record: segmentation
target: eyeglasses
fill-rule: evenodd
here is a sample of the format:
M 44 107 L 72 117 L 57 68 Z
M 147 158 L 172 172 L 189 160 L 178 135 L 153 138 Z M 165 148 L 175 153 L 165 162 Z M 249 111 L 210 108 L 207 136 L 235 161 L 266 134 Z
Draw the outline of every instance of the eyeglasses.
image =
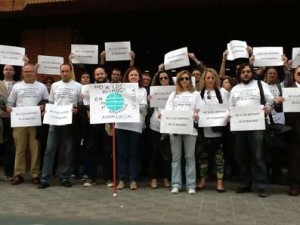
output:
M 300 76 L 300 72 L 297 72 L 296 75 L 299 76 Z
M 207 99 L 209 99 L 210 101 L 211 97 L 210 92 L 209 90 L 207 93 Z
M 160 77 L 159 79 L 160 81 L 164 80 L 168 80 L 168 77 Z
M 190 80 L 190 77 L 182 77 L 181 76 L 180 81 L 186 80 L 186 81 Z

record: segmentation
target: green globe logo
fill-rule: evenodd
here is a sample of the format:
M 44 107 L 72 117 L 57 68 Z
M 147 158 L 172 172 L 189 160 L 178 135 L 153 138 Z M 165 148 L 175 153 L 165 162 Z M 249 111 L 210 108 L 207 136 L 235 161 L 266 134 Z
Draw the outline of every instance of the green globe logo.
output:
M 119 111 L 124 105 L 124 99 L 122 95 L 118 93 L 112 93 L 108 95 L 106 99 L 105 103 L 108 109 L 112 111 Z

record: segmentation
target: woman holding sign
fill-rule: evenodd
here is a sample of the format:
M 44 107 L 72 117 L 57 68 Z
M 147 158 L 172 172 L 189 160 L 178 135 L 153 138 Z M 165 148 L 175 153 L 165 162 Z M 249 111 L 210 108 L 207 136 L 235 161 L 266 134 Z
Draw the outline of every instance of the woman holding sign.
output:
M 146 89 L 142 87 L 142 74 L 139 69 L 134 67 L 130 67 L 124 74 L 123 83 L 138 83 L 139 87 L 137 95 L 137 102 L 139 102 L 140 118 L 140 122 L 133 123 L 116 123 L 116 137 L 118 149 L 118 177 L 119 181 L 117 189 L 121 190 L 125 187 L 125 183 L 127 176 L 127 166 L 129 169 L 130 189 L 135 191 L 138 187 L 136 182 L 138 173 L 138 146 L 147 111 L 147 93 Z M 126 164 L 129 163 L 129 166 Z
M 152 145 L 150 157 L 150 164 L 149 169 L 151 178 L 151 182 L 150 186 L 154 189 L 158 187 L 157 178 L 161 176 L 163 177 L 163 183 L 164 187 L 170 187 L 170 183 L 168 178 L 170 171 L 170 160 L 163 152 L 170 148 L 163 149 L 162 143 L 165 139 L 169 145 L 169 142 L 166 134 L 162 135 L 160 132 L 160 121 L 161 107 L 156 107 L 154 108 L 150 108 L 149 112 L 150 122 L 149 122 L 151 141 Z M 152 86 L 164 86 L 175 85 L 171 75 L 167 71 L 162 71 L 158 72 L 153 79 Z M 149 102 L 151 99 L 151 95 L 149 95 L 148 98 Z
M 224 160 L 222 144 L 222 129 L 226 127 L 203 127 L 203 134 L 199 134 L 200 142 L 200 157 L 199 161 L 200 167 L 200 176 L 201 180 L 197 187 L 200 189 L 204 189 L 206 185 L 206 179 L 208 171 L 209 161 L 209 156 L 212 155 L 216 166 L 217 176 L 217 191 L 220 193 L 226 192 L 223 185 L 224 167 Z M 216 70 L 212 68 L 207 68 L 204 74 L 201 78 L 200 83 L 200 89 L 201 87 L 200 95 L 203 100 L 202 103 L 205 104 L 218 104 L 227 103 L 229 96 L 228 92 L 221 88 L 220 89 L 221 83 L 220 79 Z
M 171 192 L 173 194 L 178 194 L 182 186 L 181 164 L 182 152 L 182 147 L 184 148 L 186 165 L 185 171 L 186 177 L 186 183 L 188 194 L 195 194 L 196 182 L 195 150 L 195 146 L 197 138 L 197 130 L 193 128 L 193 134 L 170 134 L 170 139 L 172 155 L 171 184 L 172 187 Z M 191 79 L 191 74 L 188 70 L 183 70 L 178 72 L 176 82 L 176 90 L 171 93 L 167 101 L 165 109 L 168 110 L 192 110 L 195 112 L 194 116 L 194 120 L 198 121 L 198 109 L 196 105 L 197 103 L 198 93 L 192 84 Z

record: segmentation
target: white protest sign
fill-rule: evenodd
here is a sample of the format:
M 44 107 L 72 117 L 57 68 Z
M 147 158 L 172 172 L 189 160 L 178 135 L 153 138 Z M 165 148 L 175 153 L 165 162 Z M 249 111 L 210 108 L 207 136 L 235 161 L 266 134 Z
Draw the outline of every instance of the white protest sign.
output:
M 98 45 L 88 45 L 72 44 L 71 47 L 71 51 L 73 54 L 72 63 L 75 64 L 98 64 Z
M 84 106 L 85 105 L 90 105 L 90 99 L 89 88 L 89 84 L 85 84 L 87 85 L 82 85 L 81 88 L 81 92 L 83 99 Z
M 90 100 L 90 124 L 112 123 L 119 122 L 117 123 L 128 122 L 140 122 L 139 102 L 137 101 L 138 91 L 138 83 L 101 83 L 96 84 L 89 84 Z
M 300 65 L 300 48 L 293 48 L 292 51 L 292 68 L 295 68 Z
M 40 74 L 59 75 L 60 75 L 60 67 L 62 63 L 63 65 L 64 59 L 63 57 L 47 56 L 42 55 L 38 55 L 38 64 L 39 66 L 37 72 Z
M 72 124 L 72 111 L 73 105 L 66 105 L 62 106 L 51 104 L 46 104 L 45 112 L 44 117 L 43 123 L 46 124 L 61 126 L 59 125 L 65 125 Z
M 18 66 L 24 66 L 24 60 L 23 60 L 25 53 L 25 48 L 17 47 L 12 46 L 0 45 L 0 64 L 6 64 Z
M 38 106 L 32 106 L 28 107 L 14 107 L 12 108 L 11 117 L 11 127 L 28 127 L 41 126 L 41 114 L 40 107 Z
M 181 134 L 193 134 L 194 125 L 194 118 L 193 120 L 194 111 L 192 110 L 162 110 L 161 112 L 161 116 L 160 133 Z
M 173 85 L 169 85 L 171 86 L 150 86 L 150 94 L 151 98 L 150 103 L 150 107 L 157 107 L 164 108 L 168 99 L 168 98 L 171 93 L 171 92 L 175 91 L 175 86 Z
M 164 64 L 165 70 L 169 70 L 171 69 L 178 68 L 191 65 L 190 64 L 190 63 L 188 55 L 188 51 L 187 47 L 185 47 L 167 53 L 164 57 Z
M 230 114 L 231 118 L 230 119 L 230 130 L 233 131 L 242 131 L 261 130 L 265 130 L 265 117 L 262 105 L 247 105 L 247 107 L 243 106 L 244 107 L 234 107 L 230 108 Z
M 249 58 L 249 54 L 247 50 L 247 43 L 245 41 L 233 40 L 231 42 L 227 44 L 228 55 L 227 56 L 227 60 L 234 60 L 238 58 Z
M 131 48 L 131 44 L 129 41 L 126 41 L 122 42 L 105 42 L 106 61 L 114 61 L 131 60 L 131 54 L 130 56 Z
M 285 100 L 283 102 L 283 112 L 300 112 L 300 88 L 282 88 L 282 96 Z
M 254 61 L 253 66 L 257 67 L 270 66 L 282 66 L 283 64 L 282 56 L 283 54 L 283 47 L 254 47 L 253 50 L 253 55 L 255 56 L 255 60 Z
M 226 126 L 228 121 L 229 112 L 229 108 L 228 104 L 204 104 L 203 106 L 202 104 L 199 113 L 199 118 L 198 125 L 200 127 L 209 127 L 222 126 Z

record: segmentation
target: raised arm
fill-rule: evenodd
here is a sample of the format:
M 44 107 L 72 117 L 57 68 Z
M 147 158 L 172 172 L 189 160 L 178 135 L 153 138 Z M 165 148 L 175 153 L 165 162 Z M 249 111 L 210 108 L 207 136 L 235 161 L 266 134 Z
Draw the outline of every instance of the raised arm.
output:
M 106 57 L 106 52 L 104 51 L 103 50 L 100 54 L 100 66 L 104 66 L 105 65 Z
M 132 67 L 135 65 L 135 56 L 136 56 L 134 52 L 132 50 L 130 53 L 131 58 L 129 66 Z
M 223 53 L 222 62 L 220 67 L 219 74 L 220 78 L 224 78 L 226 75 L 226 64 L 228 52 L 228 50 L 225 50 Z
M 197 59 L 194 53 L 188 53 L 189 58 L 196 64 L 198 69 L 203 73 L 203 72 L 206 68 L 205 64 L 201 61 Z

